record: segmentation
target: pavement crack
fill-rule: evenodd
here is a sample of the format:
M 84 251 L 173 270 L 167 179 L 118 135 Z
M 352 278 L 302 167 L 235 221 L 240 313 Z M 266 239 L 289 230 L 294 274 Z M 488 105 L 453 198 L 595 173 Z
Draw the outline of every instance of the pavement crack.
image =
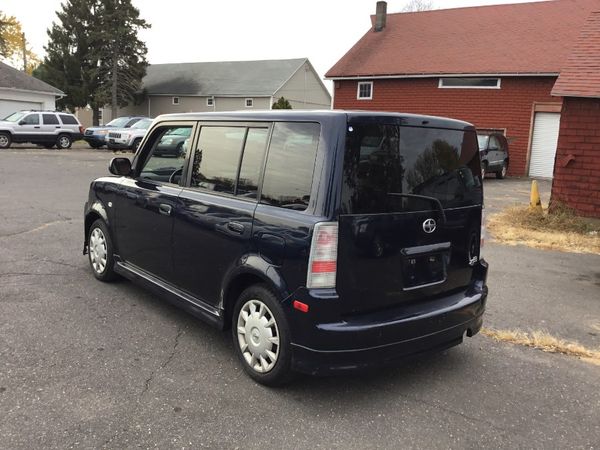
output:
M 166 368 L 171 362 L 176 354 L 180 339 L 184 332 L 184 330 L 180 327 L 178 327 L 177 331 L 172 348 L 164 362 L 159 365 L 158 369 L 152 371 L 149 377 L 145 380 L 143 388 L 139 396 L 141 399 L 149 389 L 153 381 L 155 376 L 158 371 Z
M 4 234 L 0 234 L 0 238 L 12 237 L 14 236 L 32 233 L 39 231 L 51 226 L 63 223 L 69 222 L 73 219 L 67 218 L 63 218 L 65 219 L 57 220 L 45 223 L 32 229 L 23 230 L 11 233 Z

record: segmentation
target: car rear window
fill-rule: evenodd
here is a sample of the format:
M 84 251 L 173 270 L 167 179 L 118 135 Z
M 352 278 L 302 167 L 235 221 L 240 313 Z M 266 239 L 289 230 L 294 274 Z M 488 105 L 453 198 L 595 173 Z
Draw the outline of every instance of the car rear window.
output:
M 60 114 L 60 117 L 63 124 L 74 125 L 78 125 L 78 123 L 77 119 L 73 116 L 64 114 Z
M 440 203 L 444 208 L 470 206 L 482 203 L 482 192 L 479 171 L 480 166 L 476 132 L 446 129 L 370 124 L 351 124 L 347 130 L 342 197 L 342 214 L 371 214 L 428 210 L 439 208 Z

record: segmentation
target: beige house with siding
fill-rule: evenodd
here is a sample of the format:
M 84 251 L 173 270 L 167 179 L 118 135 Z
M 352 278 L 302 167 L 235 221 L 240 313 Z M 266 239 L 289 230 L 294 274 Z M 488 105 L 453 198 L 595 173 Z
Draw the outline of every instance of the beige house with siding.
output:
M 281 97 L 285 97 L 290 103 L 293 109 L 331 109 L 331 96 L 308 59 L 300 59 L 221 62 L 182 63 L 174 64 L 154 64 L 149 66 L 143 80 L 144 100 L 138 105 L 131 105 L 119 110 L 119 115 L 144 115 L 150 117 L 170 113 L 248 110 L 268 110 Z M 110 122 L 110 107 L 102 111 L 102 123 Z

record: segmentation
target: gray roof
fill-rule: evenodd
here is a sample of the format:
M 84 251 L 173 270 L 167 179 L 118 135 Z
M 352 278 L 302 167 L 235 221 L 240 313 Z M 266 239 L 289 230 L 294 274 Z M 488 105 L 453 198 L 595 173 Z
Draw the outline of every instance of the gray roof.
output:
M 152 64 L 147 69 L 147 74 L 143 80 L 143 86 L 149 94 L 170 94 L 208 96 L 269 96 L 275 94 L 290 77 L 306 62 L 307 58 L 299 59 L 250 61 L 212 62 L 165 64 Z
M 23 90 L 40 92 L 53 94 L 56 95 L 65 95 L 62 91 L 42 81 L 12 67 L 4 63 L 0 62 L 0 88 L 18 89 Z

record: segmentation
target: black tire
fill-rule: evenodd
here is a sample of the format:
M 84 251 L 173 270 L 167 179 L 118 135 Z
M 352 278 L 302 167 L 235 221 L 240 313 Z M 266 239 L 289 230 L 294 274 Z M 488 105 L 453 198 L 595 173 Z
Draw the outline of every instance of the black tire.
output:
M 273 292 L 264 285 L 253 285 L 243 291 L 236 302 L 232 317 L 232 334 L 235 351 L 246 373 L 253 379 L 259 383 L 268 386 L 279 386 L 290 381 L 294 375 L 291 369 L 291 351 L 289 327 L 283 310 L 278 299 Z M 260 302 L 266 306 L 263 317 L 259 318 L 252 315 L 245 320 L 240 312 L 248 306 L 252 307 L 252 302 Z M 269 370 L 264 370 L 262 360 L 256 360 L 252 348 L 257 352 L 264 351 L 264 345 L 271 345 L 270 349 L 271 353 L 276 354 L 276 358 L 263 358 L 266 364 L 274 364 Z M 274 324 L 269 327 L 253 326 L 257 320 L 259 324 L 264 324 L 263 318 L 274 319 Z M 246 346 L 247 351 L 242 350 L 246 337 L 249 336 L 250 341 Z M 262 367 L 259 371 L 251 365 L 251 360 Z M 269 344 L 270 339 L 277 337 L 278 344 Z M 243 334 L 238 333 L 238 327 L 247 329 Z M 250 363 L 246 358 L 251 358 Z M 271 331 L 265 335 L 265 331 Z M 254 320 L 254 324 L 250 320 Z
M 142 140 L 141 138 L 135 138 L 133 142 L 131 148 L 132 151 L 135 152 L 137 151 Z
M 94 149 L 98 149 L 102 147 L 102 145 L 96 144 L 88 143 L 90 147 Z
M 11 134 L 6 132 L 0 132 L 0 149 L 5 149 L 9 148 L 12 142 Z
M 507 171 L 508 167 L 507 161 L 504 161 L 502 166 L 501 170 L 496 172 L 496 178 L 500 179 L 504 179 L 506 176 Z
M 59 150 L 63 149 L 67 149 L 71 147 L 72 143 L 72 139 L 70 135 L 66 134 L 60 134 L 57 138 L 56 142 L 56 146 Z
M 97 219 L 92 224 L 88 232 L 88 260 L 94 276 L 99 280 L 106 282 L 115 280 L 119 277 L 114 270 L 114 250 L 111 237 L 105 222 L 101 219 Z M 104 265 L 100 264 L 103 251 L 105 256 L 105 260 Z M 98 239 L 100 234 L 103 239 Z

